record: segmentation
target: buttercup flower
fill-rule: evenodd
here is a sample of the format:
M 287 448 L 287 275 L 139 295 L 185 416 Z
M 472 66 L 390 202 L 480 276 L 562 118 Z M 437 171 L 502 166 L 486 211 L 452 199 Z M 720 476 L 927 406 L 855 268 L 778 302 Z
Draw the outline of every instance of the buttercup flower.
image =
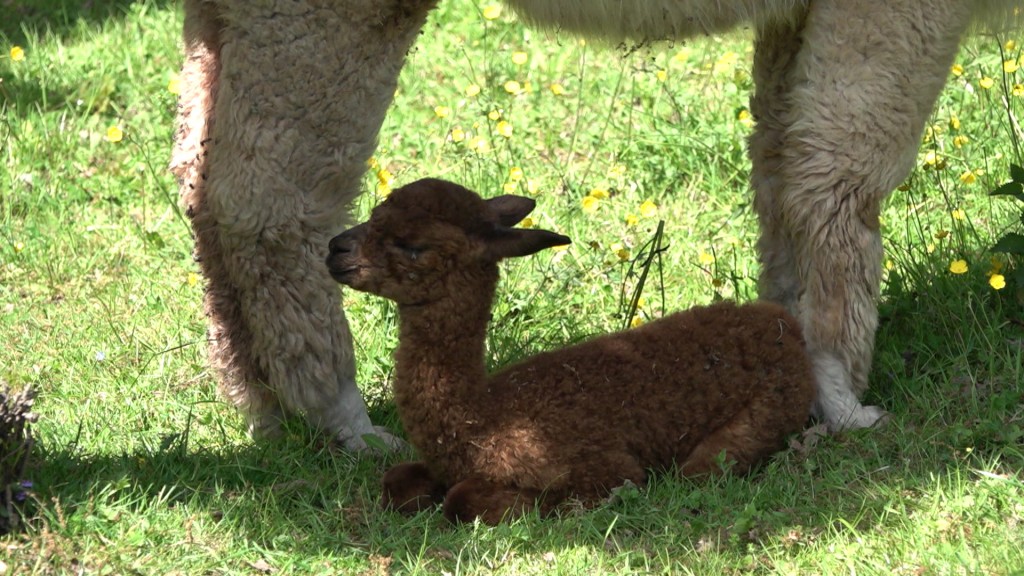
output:
M 994 82 L 993 78 L 985 76 L 979 82 L 979 86 L 983 89 L 989 89 L 994 86 Z
M 497 133 L 502 136 L 506 138 L 510 138 L 513 134 L 513 126 L 508 122 L 503 120 L 498 122 L 495 128 Z
M 714 263 L 715 259 L 714 255 L 711 254 L 704 251 L 701 251 L 698 257 L 699 264 L 706 266 Z
M 565 90 L 562 84 L 558 83 L 552 83 L 549 87 L 550 91 L 556 96 L 565 95 Z
M 517 51 L 512 53 L 511 59 L 513 63 L 517 65 L 521 65 L 525 64 L 528 60 L 528 53 L 521 51 Z
M 485 7 L 482 12 L 484 18 L 488 20 L 494 20 L 500 17 L 502 10 L 502 6 L 498 4 L 493 4 Z
M 23 61 L 25 57 L 25 53 L 23 48 L 16 45 L 11 48 L 9 53 L 11 60 L 16 62 Z
M 534 220 L 530 217 L 529 216 L 525 218 L 520 222 L 519 226 L 523 228 L 532 228 L 535 224 Z
M 449 134 L 452 142 L 459 143 L 465 139 L 466 135 L 464 131 L 460 128 L 455 127 L 451 130 Z
M 964 210 L 958 208 L 952 211 L 951 212 L 951 217 L 956 220 L 961 221 L 965 220 L 966 216 Z
M 631 213 L 626 215 L 625 220 L 626 225 L 629 227 L 635 226 L 639 221 L 639 217 Z
M 120 142 L 123 138 L 123 132 L 121 128 L 116 125 L 112 125 L 107 129 L 105 138 L 110 142 L 115 143 Z
M 434 112 L 437 118 L 444 118 L 448 117 L 451 113 L 451 108 L 447 106 L 439 105 L 434 108 Z
M 1006 285 L 1005 278 L 1002 274 L 992 274 L 989 278 L 989 284 L 993 289 L 998 290 L 1004 289 Z
M 598 188 L 590 190 L 589 195 L 597 199 L 606 199 L 610 197 L 610 195 L 608 191 L 604 189 Z
M 1003 69 L 1004 73 L 1009 74 L 1013 74 L 1018 68 L 1018 62 L 1014 59 L 1010 59 L 1012 60 L 1007 60 L 1003 62 Z
M 467 97 L 473 97 L 479 94 L 481 90 L 480 86 L 476 84 L 471 84 L 466 87 L 464 92 Z
M 594 213 L 599 209 L 600 203 L 599 199 L 591 195 L 587 195 L 582 199 L 581 204 L 582 209 L 585 213 L 590 214 Z
M 950 71 L 953 76 L 958 77 L 962 76 L 964 72 L 963 66 L 959 64 L 952 64 Z
M 517 94 L 522 91 L 522 87 L 520 83 L 514 80 L 508 80 L 503 86 L 506 92 L 513 94 Z
M 176 74 L 169 79 L 167 86 L 167 90 L 172 94 L 176 95 L 180 94 L 180 77 Z
M 524 175 L 522 168 L 515 166 L 510 168 L 508 178 L 510 181 L 517 182 L 523 179 Z
M 198 284 L 199 280 L 198 275 L 194 272 L 189 272 L 186 278 L 186 284 L 190 287 L 194 287 Z
M 656 204 L 650 200 L 646 200 L 641 204 L 640 208 L 640 212 L 641 216 L 645 217 L 651 217 L 657 214 L 658 208 Z
M 949 267 L 950 272 L 958 275 L 966 273 L 968 270 L 968 265 L 966 261 L 962 259 L 959 259 L 952 262 Z
M 972 184 L 976 182 L 976 176 L 973 171 L 968 170 L 963 173 L 959 177 L 961 182 L 966 185 Z

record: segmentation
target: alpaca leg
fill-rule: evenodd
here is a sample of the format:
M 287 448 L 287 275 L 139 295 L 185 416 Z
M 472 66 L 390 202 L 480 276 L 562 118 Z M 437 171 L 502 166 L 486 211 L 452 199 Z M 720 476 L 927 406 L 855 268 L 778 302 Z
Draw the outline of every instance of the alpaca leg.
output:
M 325 3 L 303 0 L 284 4 L 236 0 L 186 1 L 186 60 L 173 169 L 181 180 L 182 197 L 194 222 L 197 256 L 209 284 L 205 307 L 210 320 L 211 360 L 231 401 L 246 411 L 253 432 L 273 433 L 275 419 L 287 413 L 299 413 L 349 448 L 366 447 L 362 435 L 375 433 L 356 383 L 352 344 L 336 286 L 322 265 L 329 239 L 345 225 L 347 204 L 355 196 L 407 52 L 434 0 L 410 0 L 387 3 Z
M 382 486 L 381 505 L 385 508 L 392 508 L 404 514 L 413 514 L 441 503 L 444 499 L 447 486 L 435 478 L 424 462 L 407 462 L 392 467 L 385 473 L 382 479 Z
M 755 127 L 749 141 L 748 151 L 752 162 L 751 184 L 755 192 L 754 204 L 759 217 L 760 233 L 758 248 L 761 264 L 759 287 L 759 298 L 780 303 L 792 313 L 796 313 L 796 302 L 799 290 L 792 243 L 784 228 L 778 200 L 784 183 L 780 175 L 782 160 L 782 143 L 787 124 L 788 102 L 787 95 L 790 70 L 801 45 L 800 30 L 803 24 L 802 15 L 789 22 L 773 24 L 758 30 L 755 46 L 753 71 L 756 89 L 750 100 L 751 111 L 756 121 Z
M 872 426 L 885 414 L 880 408 L 861 406 L 858 397 L 866 390 L 876 326 L 882 252 L 879 222 L 880 204 L 911 170 L 924 124 L 944 81 L 970 14 L 967 0 L 938 0 L 926 3 L 884 3 L 842 0 L 823 0 L 810 4 L 802 31 L 802 45 L 788 71 L 787 91 L 780 96 L 789 108 L 782 118 L 781 158 L 776 162 L 781 187 L 757 191 L 774 195 L 769 203 L 779 216 L 774 222 L 788 240 L 800 287 L 796 308 L 812 358 L 819 392 L 815 410 L 834 430 Z
M 521 489 L 496 483 L 480 478 L 470 478 L 457 483 L 450 488 L 444 500 L 443 511 L 446 518 L 452 522 L 471 522 L 478 517 L 484 524 L 493 525 L 523 515 L 533 508 L 539 499 L 544 495 L 543 491 L 532 489 Z M 549 502 L 545 500 L 542 504 L 542 510 L 548 509 L 558 502 Z

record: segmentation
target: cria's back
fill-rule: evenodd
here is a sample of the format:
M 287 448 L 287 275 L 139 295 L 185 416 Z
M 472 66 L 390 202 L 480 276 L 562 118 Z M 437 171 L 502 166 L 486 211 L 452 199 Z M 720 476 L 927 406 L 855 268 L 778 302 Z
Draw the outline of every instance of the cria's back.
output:
M 538 355 L 493 374 L 488 383 L 492 413 L 481 421 L 490 423 L 483 435 L 506 434 L 525 425 L 531 427 L 530 436 L 542 445 L 548 459 L 580 463 L 566 479 L 570 485 L 590 485 L 598 492 L 621 483 L 619 470 L 609 470 L 610 478 L 601 479 L 602 470 L 591 465 L 592 451 L 607 453 L 613 445 L 636 460 L 636 468 L 666 468 L 678 463 L 685 473 L 712 472 L 723 449 L 741 472 L 784 445 L 784 438 L 805 425 L 814 396 L 813 377 L 797 322 L 780 305 L 761 303 L 739 306 L 732 303 L 721 303 L 677 313 L 631 330 L 602 336 L 578 345 Z M 589 442 L 566 442 L 585 437 Z

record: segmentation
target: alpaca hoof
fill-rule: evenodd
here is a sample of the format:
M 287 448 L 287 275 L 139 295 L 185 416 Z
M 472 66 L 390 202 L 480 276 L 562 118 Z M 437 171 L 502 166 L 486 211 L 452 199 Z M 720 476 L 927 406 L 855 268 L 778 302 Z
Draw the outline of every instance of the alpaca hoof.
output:
M 397 452 L 405 449 L 407 445 L 405 441 L 391 433 L 386 427 L 374 426 L 372 432 L 360 434 L 355 434 L 346 430 L 338 434 L 337 443 L 346 451 L 384 453 Z
M 892 419 L 892 414 L 877 406 L 857 406 L 857 408 L 839 422 L 829 423 L 829 429 L 834 433 L 845 431 L 868 428 L 883 428 Z

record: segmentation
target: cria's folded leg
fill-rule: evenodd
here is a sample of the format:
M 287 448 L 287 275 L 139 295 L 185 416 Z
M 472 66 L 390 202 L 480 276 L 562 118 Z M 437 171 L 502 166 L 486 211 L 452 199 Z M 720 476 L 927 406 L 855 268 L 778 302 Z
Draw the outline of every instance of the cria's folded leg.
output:
M 392 467 L 382 477 L 381 507 L 394 509 L 405 514 L 412 514 L 427 508 L 431 508 L 444 500 L 447 487 L 444 483 L 434 478 L 426 464 L 422 462 L 407 462 Z
M 247 414 L 253 434 L 273 435 L 282 416 L 298 413 L 351 449 L 365 447 L 363 435 L 375 433 L 356 383 L 352 344 L 337 288 L 323 265 L 329 239 L 346 224 L 346 206 L 359 190 L 359 182 L 395 88 L 402 62 L 434 1 L 413 0 L 378 3 L 295 1 L 296 2 L 186 1 L 186 51 L 179 122 L 172 167 L 181 182 L 181 194 L 195 228 L 197 258 L 207 279 L 206 311 L 209 318 L 211 363 L 219 370 L 222 389 Z
M 495 525 L 510 519 L 521 516 L 534 507 L 543 494 L 540 490 L 523 489 L 502 485 L 480 478 L 470 478 L 454 484 L 449 490 L 443 504 L 444 515 L 451 522 L 471 522 L 476 518 L 489 525 Z M 544 511 L 555 502 L 544 502 L 542 507 Z
M 727 423 L 704 438 L 690 453 L 680 460 L 679 471 L 683 476 L 695 476 L 720 473 L 727 469 L 739 474 L 747 473 L 751 468 L 783 447 L 788 431 L 794 431 L 803 425 L 807 418 L 807 407 L 811 401 L 801 404 L 798 398 L 788 402 L 786 398 L 772 398 L 768 404 L 747 406 Z
M 866 390 L 876 326 L 882 254 L 879 220 L 880 203 L 907 175 L 913 165 L 922 129 L 945 79 L 969 16 L 966 0 L 940 0 L 924 3 L 886 3 L 840 0 L 824 0 L 810 4 L 801 29 L 769 28 L 759 33 L 755 71 L 759 93 L 755 100 L 755 112 L 770 111 L 770 116 L 753 141 L 752 149 L 758 210 L 767 235 L 759 244 L 765 264 L 762 279 L 763 294 L 788 302 L 801 322 L 813 362 L 819 392 L 814 411 L 834 430 L 871 426 L 886 414 L 880 408 L 860 405 L 859 397 Z

